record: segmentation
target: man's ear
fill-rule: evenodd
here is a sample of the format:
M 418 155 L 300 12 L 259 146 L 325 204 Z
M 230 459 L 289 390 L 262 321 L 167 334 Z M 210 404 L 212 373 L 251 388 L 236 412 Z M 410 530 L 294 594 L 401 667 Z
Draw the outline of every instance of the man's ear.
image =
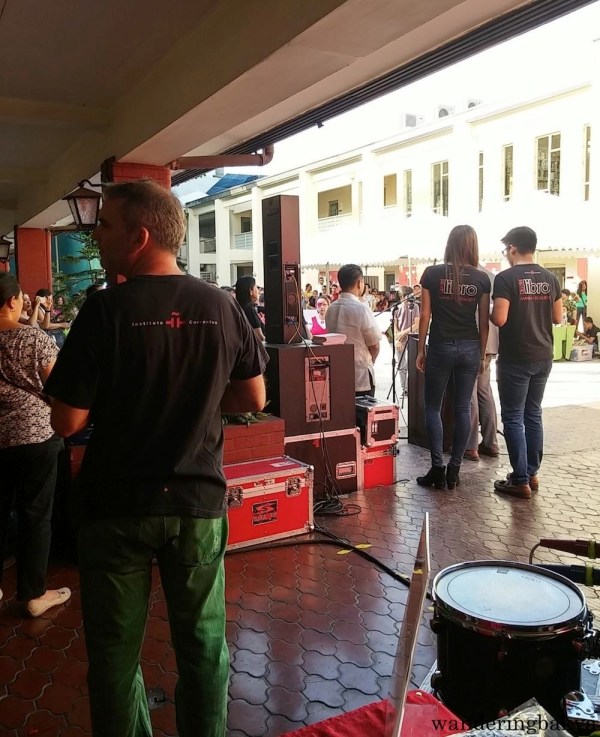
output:
M 137 231 L 133 246 L 133 252 L 139 252 L 144 249 L 147 244 L 149 240 L 150 236 L 148 229 L 144 227 L 139 227 Z

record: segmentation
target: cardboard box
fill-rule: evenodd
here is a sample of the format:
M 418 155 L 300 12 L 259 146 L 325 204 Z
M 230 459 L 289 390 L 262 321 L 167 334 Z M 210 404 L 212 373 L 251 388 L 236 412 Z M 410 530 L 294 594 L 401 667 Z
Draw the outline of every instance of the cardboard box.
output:
M 313 530 L 313 467 L 285 456 L 274 458 L 257 460 L 252 462 L 226 465 L 222 468 L 227 481 L 227 492 L 229 527 L 228 549 L 235 549 L 307 533 Z
M 570 357 L 570 360 L 575 362 L 588 361 L 592 360 L 593 356 L 593 345 L 573 345 Z

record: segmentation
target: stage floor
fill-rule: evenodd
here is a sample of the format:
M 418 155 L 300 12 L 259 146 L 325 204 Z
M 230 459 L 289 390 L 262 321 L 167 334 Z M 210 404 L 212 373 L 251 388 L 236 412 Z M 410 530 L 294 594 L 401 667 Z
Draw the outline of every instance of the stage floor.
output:
M 339 547 L 301 542 L 288 548 L 237 552 L 227 556 L 228 634 L 231 652 L 229 737 L 272 737 L 386 697 L 406 589 L 379 568 L 353 554 L 339 554 Z M 485 559 L 505 559 L 527 562 L 529 550 L 541 537 L 598 537 L 600 528 L 600 494 L 596 437 L 600 429 L 600 413 L 593 407 L 565 406 L 546 410 L 547 443 L 539 493 L 530 501 L 498 497 L 493 492 L 492 481 L 506 474 L 507 456 L 463 464 L 462 485 L 452 493 L 419 488 L 413 480 L 428 467 L 428 455 L 423 449 L 403 445 L 398 459 L 398 484 L 352 495 L 343 501 L 360 506 L 358 515 L 318 518 L 319 525 L 355 544 L 369 544 L 368 552 L 394 570 L 409 574 L 424 512 L 430 512 L 433 573 L 458 562 Z M 8 600 L 0 604 L 0 732 L 7 737 L 38 733 L 62 737 L 81 737 L 90 733 L 85 681 L 86 666 L 76 568 L 55 559 L 51 564 L 49 586 L 69 585 L 75 593 L 68 605 L 37 620 L 24 621 L 15 616 Z M 142 663 L 148 687 L 165 689 L 166 703 L 151 712 L 156 736 L 176 736 L 173 696 L 176 674 L 162 590 L 156 577 Z M 421 685 L 436 657 L 433 636 L 427 623 L 421 629 L 412 677 L 413 687 Z M 587 600 L 600 624 L 600 589 L 586 589 Z M 578 560 L 539 549 L 538 561 L 574 563 Z M 7 570 L 3 587 L 8 596 L 14 591 L 14 566 Z

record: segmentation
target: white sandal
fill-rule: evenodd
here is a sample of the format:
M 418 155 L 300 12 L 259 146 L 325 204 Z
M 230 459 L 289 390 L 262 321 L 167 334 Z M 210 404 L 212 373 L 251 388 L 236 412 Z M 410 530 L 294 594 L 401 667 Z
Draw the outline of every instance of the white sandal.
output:
M 53 607 L 64 603 L 70 599 L 71 595 L 71 589 L 64 587 L 53 591 L 51 589 L 50 593 L 55 593 L 56 597 L 48 600 L 39 598 L 30 600 L 26 605 L 26 610 L 30 617 L 38 617 L 45 613 L 49 609 Z

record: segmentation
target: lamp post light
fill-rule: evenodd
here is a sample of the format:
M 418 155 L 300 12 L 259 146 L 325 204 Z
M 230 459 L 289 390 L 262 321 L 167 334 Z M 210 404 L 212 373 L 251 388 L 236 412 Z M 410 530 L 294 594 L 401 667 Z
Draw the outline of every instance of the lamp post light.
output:
M 0 263 L 7 263 L 9 260 L 12 251 L 13 243 L 4 236 L 0 237 Z
M 78 184 L 78 188 L 64 197 L 63 200 L 68 202 L 77 229 L 82 230 L 90 230 L 95 228 L 97 224 L 99 210 L 102 196 L 101 193 L 84 187 L 85 182 L 91 186 L 101 186 L 99 185 L 94 185 L 87 180 L 83 180 Z

